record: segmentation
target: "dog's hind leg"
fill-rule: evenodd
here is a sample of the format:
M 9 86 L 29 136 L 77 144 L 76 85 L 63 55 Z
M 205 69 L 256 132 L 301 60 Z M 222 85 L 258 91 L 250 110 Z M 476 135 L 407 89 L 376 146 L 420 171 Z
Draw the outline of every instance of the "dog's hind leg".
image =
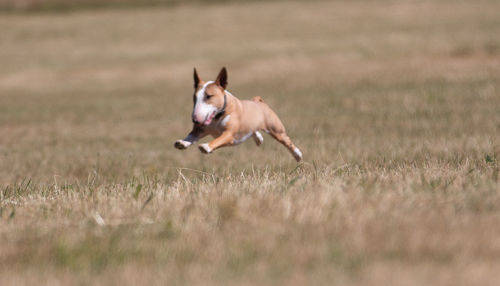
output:
M 275 139 L 286 147 L 291 153 L 296 160 L 298 162 L 302 160 L 303 156 L 300 150 L 294 144 L 287 135 L 284 126 L 278 116 L 266 105 L 266 119 L 265 128 L 261 128 L 269 134 Z
M 303 157 L 301 152 L 293 143 L 284 131 L 280 132 L 272 132 L 271 130 L 270 134 L 271 136 L 286 147 L 291 153 L 298 163 L 299 162 L 301 161 Z
M 263 143 L 263 139 L 264 140 L 262 135 L 259 131 L 255 131 L 252 136 L 257 146 L 259 146 Z

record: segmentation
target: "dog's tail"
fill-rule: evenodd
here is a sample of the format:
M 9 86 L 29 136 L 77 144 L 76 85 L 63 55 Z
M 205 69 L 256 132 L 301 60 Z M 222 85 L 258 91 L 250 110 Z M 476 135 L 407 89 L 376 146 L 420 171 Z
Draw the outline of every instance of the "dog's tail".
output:
M 261 98 L 263 97 L 257 96 L 254 97 L 250 100 L 257 102 L 262 102 L 263 104 L 264 100 Z

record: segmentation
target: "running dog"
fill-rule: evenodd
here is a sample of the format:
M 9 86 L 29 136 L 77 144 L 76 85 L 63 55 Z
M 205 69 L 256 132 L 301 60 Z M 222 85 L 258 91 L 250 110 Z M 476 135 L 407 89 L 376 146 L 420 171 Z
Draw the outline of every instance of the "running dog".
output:
M 226 67 L 222 68 L 215 81 L 202 82 L 195 68 L 193 73 L 194 83 L 194 90 L 193 101 L 194 105 L 192 115 L 193 129 L 184 140 L 176 140 L 174 147 L 178 149 L 185 149 L 207 135 L 211 135 L 214 139 L 208 143 L 199 145 L 199 150 L 203 153 L 208 154 L 221 147 L 237 145 L 252 136 L 258 147 L 263 143 L 263 137 L 260 131 L 264 131 L 286 147 L 297 161 L 301 161 L 303 156 L 300 150 L 293 143 L 285 132 L 285 128 L 277 115 L 263 100 L 260 96 L 253 97 L 251 100 L 240 100 L 226 90 L 228 84 Z

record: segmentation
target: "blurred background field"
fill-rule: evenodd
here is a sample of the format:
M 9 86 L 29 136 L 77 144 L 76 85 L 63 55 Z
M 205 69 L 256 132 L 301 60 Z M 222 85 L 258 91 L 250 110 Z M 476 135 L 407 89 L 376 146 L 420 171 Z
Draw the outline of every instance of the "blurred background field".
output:
M 238 2 L 242 3 L 247 2 L 252 2 L 252 0 L 70 0 L 72 1 L 64 0 L 0 0 L 0 10 L 11 12 L 51 12 L 72 11 L 84 9 L 111 8 L 129 8 L 153 6 L 172 6 L 190 4 L 209 4 L 225 2 L 230 2 L 234 3 Z
M 292 285 L 496 285 L 500 271 L 500 162 L 500 2 L 491 0 L 469 1 L 107 1 L 0 1 L 0 285 L 47 284 L 110 284 L 255 285 L 285 284 Z M 174 141 L 184 137 L 191 128 L 192 67 L 196 66 L 203 79 L 213 79 L 223 65 L 229 70 L 229 90 L 241 99 L 260 95 L 281 116 L 291 138 L 302 150 L 306 161 L 298 166 L 288 152 L 266 135 L 261 148 L 250 141 L 233 148 L 224 148 L 206 157 L 195 148 L 180 151 L 173 148 Z

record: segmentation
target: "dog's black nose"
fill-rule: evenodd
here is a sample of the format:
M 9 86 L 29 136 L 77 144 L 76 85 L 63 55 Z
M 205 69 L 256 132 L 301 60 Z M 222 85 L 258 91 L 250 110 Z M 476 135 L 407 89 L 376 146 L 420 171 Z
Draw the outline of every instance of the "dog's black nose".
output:
M 194 124 L 200 124 L 200 122 L 198 122 L 193 116 L 192 121 Z

